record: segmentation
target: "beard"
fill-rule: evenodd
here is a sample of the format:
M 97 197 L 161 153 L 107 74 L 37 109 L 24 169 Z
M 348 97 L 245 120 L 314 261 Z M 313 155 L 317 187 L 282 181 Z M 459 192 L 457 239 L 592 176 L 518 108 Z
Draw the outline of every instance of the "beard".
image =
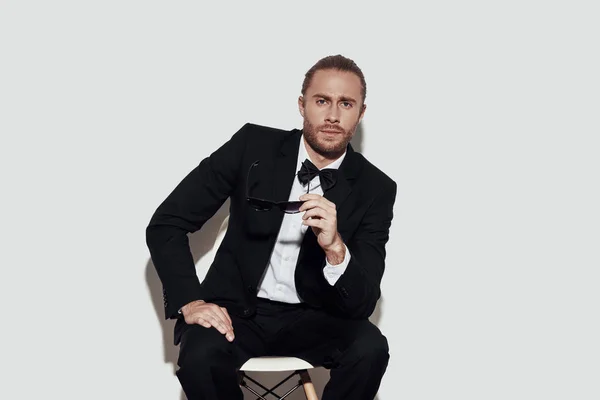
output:
M 348 131 L 337 125 L 327 124 L 316 126 L 311 123 L 304 117 L 303 128 L 303 133 L 306 141 L 315 152 L 329 159 L 335 159 L 342 155 L 346 150 L 348 144 L 351 140 L 354 134 L 358 124 L 358 120 Z M 319 130 L 334 130 L 340 132 L 338 136 L 334 138 L 337 140 L 328 140 L 319 137 Z

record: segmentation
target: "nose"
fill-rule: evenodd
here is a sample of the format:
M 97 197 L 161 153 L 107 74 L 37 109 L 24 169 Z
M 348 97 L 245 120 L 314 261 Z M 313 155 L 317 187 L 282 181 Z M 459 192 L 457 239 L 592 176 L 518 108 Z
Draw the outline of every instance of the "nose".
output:
M 328 108 L 326 116 L 325 121 L 332 124 L 341 122 L 340 121 L 340 111 L 337 106 L 333 105 Z

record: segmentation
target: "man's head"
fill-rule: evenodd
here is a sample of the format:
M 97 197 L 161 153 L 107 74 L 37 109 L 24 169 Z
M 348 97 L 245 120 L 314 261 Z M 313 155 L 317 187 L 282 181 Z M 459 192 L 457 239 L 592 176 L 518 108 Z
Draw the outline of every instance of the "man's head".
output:
M 357 126 L 365 112 L 366 83 L 362 71 L 353 61 L 340 55 L 326 57 L 320 60 L 306 73 L 302 88 L 302 94 L 298 100 L 299 110 L 304 119 L 303 129 L 305 138 L 309 146 L 318 154 L 328 159 L 334 159 L 342 155 L 353 136 Z

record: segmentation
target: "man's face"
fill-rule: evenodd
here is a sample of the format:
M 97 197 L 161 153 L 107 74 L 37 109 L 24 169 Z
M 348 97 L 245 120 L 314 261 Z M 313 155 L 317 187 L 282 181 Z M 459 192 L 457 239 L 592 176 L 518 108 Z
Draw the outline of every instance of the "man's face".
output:
M 304 119 L 303 129 L 306 141 L 316 152 L 328 158 L 336 158 L 342 155 L 355 132 L 358 124 L 363 117 L 366 106 L 363 106 L 361 91 L 361 83 L 359 77 L 350 72 L 330 69 L 326 70 L 320 70 L 315 73 L 309 86 L 303 98 L 301 95 L 298 101 L 300 112 Z

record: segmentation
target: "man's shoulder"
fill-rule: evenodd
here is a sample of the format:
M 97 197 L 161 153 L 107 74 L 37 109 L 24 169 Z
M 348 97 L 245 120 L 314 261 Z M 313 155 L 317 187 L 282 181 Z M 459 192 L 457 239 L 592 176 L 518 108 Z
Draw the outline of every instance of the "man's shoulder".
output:
M 259 137 L 265 139 L 280 139 L 292 135 L 298 131 L 297 129 L 286 130 L 258 124 L 248 122 L 241 128 L 246 131 L 248 135 L 255 137 Z
M 382 188 L 387 188 L 396 187 L 396 182 L 378 167 L 368 160 L 365 156 L 358 152 L 355 152 L 356 156 L 361 158 L 363 163 L 362 172 L 363 177 L 370 182 L 371 186 L 375 188 L 379 187 Z

